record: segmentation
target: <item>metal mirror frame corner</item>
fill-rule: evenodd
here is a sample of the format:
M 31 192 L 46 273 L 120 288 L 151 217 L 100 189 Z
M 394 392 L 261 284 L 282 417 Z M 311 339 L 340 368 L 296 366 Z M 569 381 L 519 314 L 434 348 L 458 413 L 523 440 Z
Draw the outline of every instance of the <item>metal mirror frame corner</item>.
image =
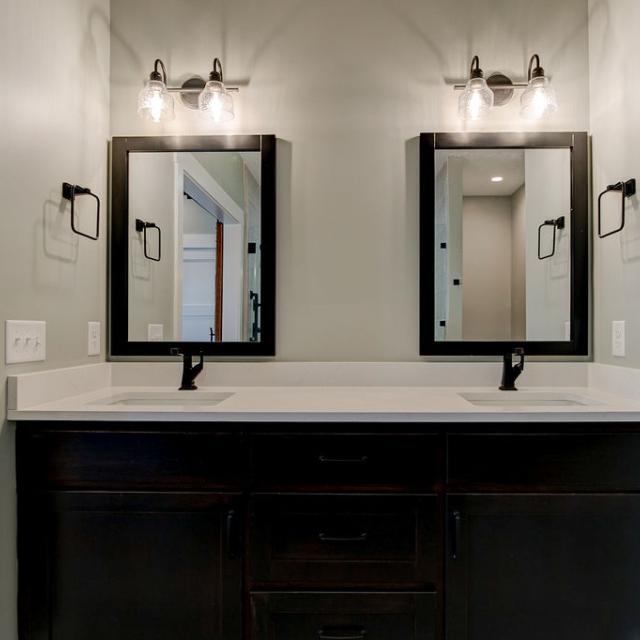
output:
M 527 355 L 550 356 L 589 356 L 589 281 L 589 181 L 588 136 L 586 132 L 549 133 L 545 132 L 521 133 L 420 133 L 420 356 L 499 356 L 522 347 Z M 571 227 L 572 241 L 571 264 L 571 340 L 566 342 L 546 341 L 436 341 L 435 300 L 435 154 L 438 149 L 502 149 L 530 148 L 547 149 L 569 148 L 571 152 Z
M 167 356 L 177 347 L 187 353 L 202 353 L 206 356 L 227 356 L 259 357 L 274 356 L 276 352 L 276 299 L 276 135 L 213 135 L 209 136 L 179 136 L 113 137 L 111 147 L 112 188 L 110 225 L 109 356 Z M 129 237 L 129 187 L 128 183 L 129 154 L 133 152 L 212 152 L 216 151 L 261 152 L 261 232 L 262 236 L 261 279 L 262 302 L 261 311 L 261 340 L 257 342 L 188 342 L 178 341 L 156 342 L 130 342 L 128 337 Z

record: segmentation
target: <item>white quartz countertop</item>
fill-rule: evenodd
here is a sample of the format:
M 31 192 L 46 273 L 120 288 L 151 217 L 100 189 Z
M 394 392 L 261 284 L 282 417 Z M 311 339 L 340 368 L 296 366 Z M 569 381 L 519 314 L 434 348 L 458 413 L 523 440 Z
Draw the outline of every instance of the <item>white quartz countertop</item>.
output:
M 393 422 L 640 422 L 640 371 L 593 364 L 532 364 L 520 382 L 518 392 L 499 392 L 495 383 L 499 378 L 499 364 L 327 364 L 307 363 L 227 364 L 209 366 L 199 380 L 201 387 L 196 391 L 178 391 L 174 381 L 179 379 L 180 367 L 172 364 L 136 363 L 102 363 L 90 365 L 10 376 L 8 382 L 8 419 L 13 421 L 208 422 Z M 464 396 L 469 394 L 495 402 L 478 406 Z M 543 402 L 539 400 L 567 398 L 576 402 Z M 212 380 L 228 379 L 232 384 L 214 385 Z M 144 380 L 146 386 L 135 385 L 137 380 Z
M 110 387 L 83 394 L 9 411 L 8 419 L 18 421 L 60 421 L 247 422 L 445 422 L 580 421 L 640 421 L 640 403 L 592 388 L 540 388 L 517 391 L 517 401 L 513 392 L 500 394 L 495 388 L 381 387 L 219 387 L 179 392 L 173 387 Z M 477 406 L 464 398 L 464 394 L 486 395 L 491 398 L 507 396 L 507 402 L 518 402 L 517 406 Z M 578 398 L 588 404 L 565 406 L 535 406 L 540 397 L 564 397 Z M 212 394 L 232 394 L 216 405 L 208 405 L 206 399 Z M 135 405 L 117 403 L 121 398 L 134 398 Z M 154 403 L 153 397 L 161 397 L 166 393 L 169 402 Z M 528 396 L 534 398 L 530 405 L 526 404 Z

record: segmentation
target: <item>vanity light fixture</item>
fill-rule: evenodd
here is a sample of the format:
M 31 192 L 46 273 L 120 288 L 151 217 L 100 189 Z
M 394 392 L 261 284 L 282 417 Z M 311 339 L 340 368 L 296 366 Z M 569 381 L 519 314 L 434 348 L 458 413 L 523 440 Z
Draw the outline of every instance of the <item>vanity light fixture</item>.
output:
M 488 114 L 493 107 L 499 107 L 510 103 L 517 89 L 525 89 L 521 99 L 521 117 L 528 119 L 540 119 L 555 112 L 558 107 L 555 91 L 550 84 L 550 80 L 541 66 L 539 54 L 534 54 L 530 60 L 527 81 L 515 83 L 507 76 L 501 73 L 494 73 L 485 80 L 484 75 L 479 66 L 479 59 L 476 55 L 472 61 L 470 77 L 466 84 L 454 84 L 454 90 L 463 92 L 459 100 L 459 112 L 460 118 L 466 121 L 476 121 Z
M 528 119 L 540 119 L 556 111 L 558 107 L 555 90 L 550 85 L 550 81 L 540 64 L 540 57 L 536 53 L 530 60 L 528 72 L 528 85 L 521 98 L 521 116 Z
M 479 57 L 475 56 L 472 61 L 470 71 L 470 77 L 459 100 L 459 115 L 464 120 L 476 121 L 488 114 L 494 104 L 494 93 L 489 87 L 486 81 L 482 70 L 479 65 Z
M 178 87 L 167 87 L 167 73 L 164 63 L 159 59 L 155 59 L 154 68 L 139 95 L 138 100 L 138 114 L 142 117 L 156 123 L 172 120 L 175 116 L 173 93 L 178 93 L 184 106 L 190 109 L 198 110 L 216 123 L 228 121 L 234 119 L 234 109 L 233 100 L 230 93 L 239 91 L 237 87 L 226 87 L 224 83 L 222 64 L 219 59 L 215 58 L 208 82 L 200 77 L 191 78 Z

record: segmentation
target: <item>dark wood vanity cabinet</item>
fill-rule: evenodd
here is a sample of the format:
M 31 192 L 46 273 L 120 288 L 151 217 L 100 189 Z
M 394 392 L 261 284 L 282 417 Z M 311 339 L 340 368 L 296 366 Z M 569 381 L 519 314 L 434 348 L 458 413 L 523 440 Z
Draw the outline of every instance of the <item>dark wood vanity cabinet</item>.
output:
M 640 627 L 640 608 L 637 601 L 640 588 L 640 495 L 465 495 L 449 497 L 448 504 L 450 534 L 447 558 L 447 637 L 451 640 L 538 640 L 545 638 L 592 640 L 633 637 Z
M 497 640 L 553 638 L 589 640 L 634 637 L 640 627 L 636 596 L 640 588 L 640 438 L 634 427 L 593 430 L 550 424 L 543 433 L 522 425 L 491 434 L 479 423 L 471 434 L 459 426 L 321 425 L 183 425 L 23 423 L 17 430 L 20 640 L 52 640 L 81 638 L 131 640 L 188 638 L 192 640 Z
M 174 640 L 178 638 L 236 640 L 241 636 L 242 612 L 241 505 L 237 496 L 193 493 L 186 494 L 90 492 L 51 492 L 21 495 L 19 509 L 20 627 L 21 638 L 46 639 L 89 638 L 99 640 L 154 638 L 160 640 Z

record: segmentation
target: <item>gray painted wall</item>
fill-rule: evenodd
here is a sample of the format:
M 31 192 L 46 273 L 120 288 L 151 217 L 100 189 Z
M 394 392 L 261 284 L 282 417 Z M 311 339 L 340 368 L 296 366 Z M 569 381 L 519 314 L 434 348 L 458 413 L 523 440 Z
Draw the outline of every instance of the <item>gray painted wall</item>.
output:
M 527 340 L 538 341 L 565 341 L 566 323 L 571 321 L 571 265 L 570 256 L 571 234 L 570 226 L 571 190 L 571 159 L 568 149 L 529 149 L 525 151 L 526 217 L 526 249 L 525 253 L 526 269 L 526 320 Z M 538 226 L 546 220 L 558 218 L 563 215 L 566 219 L 565 230 L 557 230 L 555 254 L 550 259 L 538 260 Z M 544 229 L 541 238 L 542 251 L 549 253 L 553 248 L 551 227 Z
M 176 153 L 131 153 L 129 157 L 130 186 L 129 191 L 129 305 L 128 340 L 146 342 L 148 338 L 148 324 L 159 324 L 163 326 L 163 335 L 165 340 L 175 339 L 175 284 L 174 280 L 175 266 L 176 200 L 183 194 L 176 194 Z M 161 262 L 146 259 L 144 253 L 144 232 L 136 232 L 135 219 L 156 224 L 162 230 Z M 150 228 L 147 232 L 147 253 L 156 257 L 158 250 L 158 232 Z
M 511 199 L 513 216 L 512 215 L 511 240 L 511 340 L 526 340 L 526 186 L 524 185 L 514 193 Z
M 463 260 L 462 295 L 463 299 L 462 314 L 462 336 L 464 340 L 509 340 L 511 336 L 512 317 L 511 310 L 512 284 L 511 271 L 512 249 L 512 202 L 510 197 L 464 197 L 463 214 Z
M 637 26 L 640 22 L 640 3 L 636 0 L 590 0 L 591 125 L 593 152 L 593 189 L 595 198 L 609 184 L 633 177 L 640 179 L 640 123 L 638 119 L 640 100 L 640 88 L 637 81 Z M 603 240 L 594 239 L 594 321 L 595 357 L 598 362 L 638 368 L 640 364 L 640 201 L 637 196 L 627 203 L 627 227 L 622 233 Z M 627 358 L 614 358 L 611 353 L 611 321 L 627 320 Z
M 499 69 L 522 80 L 530 55 L 539 51 L 558 91 L 561 110 L 540 126 L 549 130 L 588 129 L 588 69 L 587 0 L 456 0 L 324 0 L 318 3 L 301 0 L 236 0 L 232 3 L 219 0 L 112 0 L 112 133 L 116 135 L 172 133 L 257 132 L 274 133 L 280 138 L 278 169 L 278 360 L 418 360 L 418 150 L 416 137 L 421 131 L 462 129 L 456 109 L 457 95 L 445 81 L 464 80 L 473 54 L 478 53 L 486 73 Z M 177 120 L 158 128 L 136 116 L 136 96 L 156 57 L 164 58 L 172 81 L 181 82 L 192 73 L 207 74 L 213 57 L 221 56 L 229 84 L 241 83 L 241 92 L 235 99 L 237 120 L 216 129 L 193 112 L 177 107 Z M 517 101 L 481 123 L 484 130 L 517 130 L 533 126 L 520 120 Z
M 229 81 L 243 84 L 236 102 L 237 120 L 220 132 L 273 132 L 279 136 L 278 358 L 284 360 L 417 360 L 418 347 L 418 132 L 462 129 L 456 114 L 457 96 L 445 82 L 465 78 L 472 55 L 480 53 L 485 71 L 501 70 L 522 79 L 530 54 L 540 52 L 558 90 L 561 111 L 540 126 L 548 130 L 587 129 L 589 121 L 588 82 L 587 0 L 459 0 L 455 3 L 432 0 L 327 0 L 319 3 L 300 0 L 162 0 L 59 0 L 55 3 L 32 0 L 5 0 L 0 28 L 0 73 L 6 87 L 21 86 L 38 71 L 39 102 L 24 92 L 5 92 L 0 99 L 0 119 L 5 124 L 0 141 L 1 250 L 0 318 L 45 319 L 48 323 L 48 361 L 37 366 L 0 367 L 0 374 L 86 362 L 87 320 L 105 320 L 106 242 L 93 243 L 70 235 L 68 213 L 60 201 L 60 182 L 68 180 L 87 185 L 105 197 L 110 94 L 111 134 L 212 133 L 212 128 L 193 113 L 178 109 L 178 120 L 158 130 L 136 117 L 136 96 L 156 57 L 165 58 L 172 80 L 179 83 L 194 72 L 206 75 L 213 56 L 221 55 Z M 3 424 L 0 441 L 0 638 L 16 638 L 15 483 L 12 430 Z M 625 92 L 637 100 L 637 90 L 621 81 L 634 72 L 632 58 L 621 45 L 594 67 L 595 78 L 611 68 L 611 93 L 594 88 L 597 172 L 605 165 L 617 179 L 619 151 L 630 138 L 618 130 L 614 146 L 602 132 L 606 99 L 631 123 L 632 108 L 624 106 Z M 590 3 L 596 16 L 591 45 L 595 53 L 626 35 L 631 48 L 630 12 L 638 12 L 633 0 Z M 497 111 L 480 126 L 485 130 L 525 129 L 516 104 Z M 626 173 L 633 168 L 631 149 L 637 147 L 638 130 L 624 153 Z M 624 271 L 627 292 L 637 280 L 637 262 Z M 602 4 L 615 13 L 613 22 L 597 8 Z M 5 397 L 0 398 L 0 416 L 5 412 Z M 113 62 L 109 68 L 109 38 Z M 0 340 L 0 364 L 5 360 Z M 113 28 L 109 36 L 110 8 Z
M 102 239 L 96 243 L 72 235 L 68 207 L 61 202 L 61 182 L 68 181 L 91 187 L 106 202 L 109 82 L 109 0 L 60 0 L 52 3 L 35 0 L 4 0 L 0 22 L 0 74 L 4 87 L 0 101 L 0 120 L 3 124 L 0 144 L 0 319 L 47 320 L 47 362 L 35 365 L 4 366 L 4 338 L 0 339 L 0 379 L 4 390 L 6 374 L 103 360 L 105 357 L 87 358 L 87 321 L 96 320 L 105 322 L 106 276 L 106 215 L 102 219 Z M 0 639 L 9 640 L 16 638 L 15 466 L 13 452 L 14 428 L 0 420 Z M 0 417 L 6 414 L 5 391 L 0 397 Z

